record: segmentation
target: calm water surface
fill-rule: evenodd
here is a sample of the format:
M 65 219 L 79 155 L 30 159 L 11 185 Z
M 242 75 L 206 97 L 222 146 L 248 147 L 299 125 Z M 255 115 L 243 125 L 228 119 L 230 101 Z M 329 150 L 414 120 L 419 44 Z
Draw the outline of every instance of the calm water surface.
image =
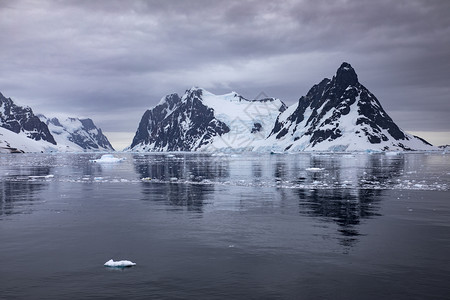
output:
M 450 299 L 450 154 L 364 154 L 228 155 L 176 154 L 114 154 L 127 160 L 116 164 L 95 164 L 89 160 L 99 158 L 100 154 L 29 154 L 0 156 L 0 299 L 342 299 Z M 115 260 L 127 259 L 137 263 L 135 267 L 122 270 L 106 268 L 102 265 L 111 258 Z

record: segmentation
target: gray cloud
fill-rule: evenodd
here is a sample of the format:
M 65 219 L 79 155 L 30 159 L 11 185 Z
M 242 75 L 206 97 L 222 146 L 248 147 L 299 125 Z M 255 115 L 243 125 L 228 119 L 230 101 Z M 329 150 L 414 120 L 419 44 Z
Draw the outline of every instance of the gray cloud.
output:
M 450 1 L 405 0 L 401 1 L 135 1 L 30 1 L 0 1 L 0 66 L 0 92 L 49 114 L 61 112 L 90 116 L 106 131 L 134 131 L 144 111 L 159 101 L 165 94 L 182 91 L 196 84 L 217 93 L 234 90 L 250 98 L 263 91 L 268 95 L 278 97 L 289 103 L 293 103 L 324 77 L 332 77 L 341 61 L 348 61 L 355 67 L 361 82 L 374 93 L 391 116 L 406 130 L 450 131 L 448 96 L 450 92 L 450 32 Z

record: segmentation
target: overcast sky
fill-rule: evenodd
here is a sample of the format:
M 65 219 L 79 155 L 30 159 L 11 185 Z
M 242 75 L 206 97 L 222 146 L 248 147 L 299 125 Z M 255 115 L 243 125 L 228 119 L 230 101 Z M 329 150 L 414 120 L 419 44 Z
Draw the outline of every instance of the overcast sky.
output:
M 235 91 L 247 98 L 254 98 L 261 92 L 281 99 L 289 105 L 294 103 L 315 84 L 325 77 L 332 77 L 342 62 L 347 61 L 354 67 L 362 84 L 375 94 L 387 112 L 401 128 L 410 132 L 419 132 L 433 143 L 450 143 L 450 0 L 417 1 L 413 0 L 301 1 L 123 1 L 117 0 L 87 1 L 1 0 L 0 8 L 0 93 L 49 116 L 62 114 L 89 117 L 103 130 L 118 149 L 130 143 L 143 113 L 158 102 L 164 95 L 175 92 L 180 93 L 193 86 L 200 86 L 216 94 Z

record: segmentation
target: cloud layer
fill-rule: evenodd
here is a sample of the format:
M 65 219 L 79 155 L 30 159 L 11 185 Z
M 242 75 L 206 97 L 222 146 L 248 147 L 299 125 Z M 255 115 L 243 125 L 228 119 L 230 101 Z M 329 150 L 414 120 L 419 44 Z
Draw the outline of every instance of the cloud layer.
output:
M 234 90 L 249 98 L 254 97 L 262 91 L 268 95 L 280 98 L 289 104 L 293 103 L 323 78 L 333 76 L 342 61 L 349 61 L 356 70 L 362 83 L 374 93 L 391 116 L 403 129 L 417 131 L 450 131 L 449 113 L 450 77 L 450 18 L 450 1 L 403 0 L 395 1 L 210 1 L 121 1 L 117 0 L 75 1 L 0 1 L 0 59 L 1 63 L 0 92 L 47 114 L 64 113 L 91 117 L 106 131 L 134 131 L 144 111 L 159 101 L 165 94 L 183 91 L 192 86 L 201 86 L 215 93 L 228 92 Z

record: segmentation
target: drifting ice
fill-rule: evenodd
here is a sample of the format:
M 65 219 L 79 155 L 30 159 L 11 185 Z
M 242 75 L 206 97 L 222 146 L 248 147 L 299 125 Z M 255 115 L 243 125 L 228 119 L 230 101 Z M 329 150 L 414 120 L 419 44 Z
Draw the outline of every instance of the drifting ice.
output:
M 127 260 L 115 261 L 112 259 L 111 259 L 105 263 L 104 266 L 111 267 L 122 268 L 135 266 L 137 264 Z
M 310 171 L 314 172 L 315 171 L 323 171 L 324 169 L 325 168 L 310 167 L 311 168 L 306 168 L 306 171 Z
M 102 155 L 101 159 L 91 160 L 91 162 L 100 163 L 113 163 L 120 162 L 126 159 L 124 158 L 117 158 L 110 154 L 105 154 L 107 155 Z

